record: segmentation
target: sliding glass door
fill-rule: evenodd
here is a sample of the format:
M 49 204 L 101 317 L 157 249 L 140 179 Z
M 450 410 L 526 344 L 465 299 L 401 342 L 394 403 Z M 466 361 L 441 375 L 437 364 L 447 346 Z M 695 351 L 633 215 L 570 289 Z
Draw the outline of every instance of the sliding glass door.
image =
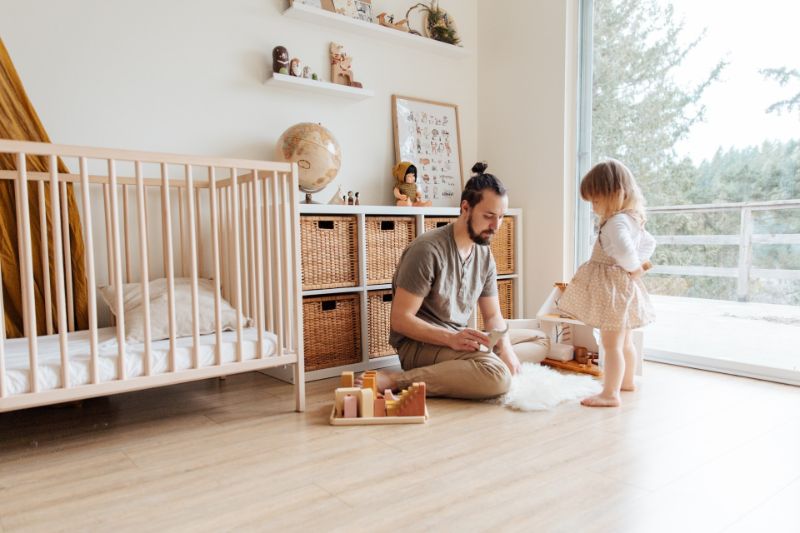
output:
M 639 181 L 648 203 L 648 230 L 656 236 L 658 245 L 647 281 L 659 318 L 645 333 L 645 358 L 791 383 L 800 384 L 800 54 L 800 35 L 793 26 L 800 17 L 800 6 L 792 0 L 723 3 L 688 0 L 584 0 L 581 4 L 582 41 L 581 50 L 579 177 L 596 162 L 613 156 L 629 166 Z M 594 235 L 589 206 L 578 198 L 576 258 L 586 261 Z

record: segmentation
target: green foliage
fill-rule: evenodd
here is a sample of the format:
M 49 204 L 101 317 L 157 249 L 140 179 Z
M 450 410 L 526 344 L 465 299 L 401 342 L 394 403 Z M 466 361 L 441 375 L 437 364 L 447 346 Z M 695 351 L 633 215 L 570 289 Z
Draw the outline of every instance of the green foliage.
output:
M 800 198 L 800 139 L 783 142 L 766 141 L 759 146 L 718 150 L 712 159 L 695 166 L 689 158 L 679 158 L 674 149 L 676 142 L 685 138 L 694 124 L 703 120 L 704 110 L 701 99 L 705 90 L 718 79 L 726 64 L 721 60 L 690 87 L 680 87 L 672 75 L 702 39 L 702 34 L 682 46 L 683 23 L 676 18 L 673 8 L 658 0 L 594 0 L 594 30 L 592 142 L 593 162 L 611 156 L 625 162 L 635 174 L 650 206 L 700 204 L 795 199 Z M 704 213 L 656 214 L 650 217 L 647 229 L 656 235 L 739 235 L 741 221 L 738 211 Z M 720 299 L 736 299 L 736 279 L 719 277 L 648 275 L 648 286 L 654 293 Z M 739 245 L 662 245 L 657 249 L 653 263 L 663 265 L 737 267 Z M 755 301 L 800 305 L 800 281 L 753 279 L 750 285 L 750 298 Z M 752 268 L 800 269 L 800 245 L 756 245 L 752 247 Z M 754 233 L 800 233 L 800 209 L 753 212 Z M 761 70 L 763 75 L 783 85 L 800 77 L 800 71 L 781 68 Z M 771 105 L 769 112 L 800 110 L 799 94 Z
M 767 79 L 775 80 L 781 86 L 787 86 L 792 79 L 800 83 L 800 70 L 796 69 L 787 69 L 785 66 L 780 68 L 773 68 L 763 69 L 759 72 Z M 784 112 L 789 113 L 796 109 L 800 113 L 800 90 L 798 93 L 785 99 L 774 103 L 769 106 L 766 111 L 768 113 L 776 113 L 780 115 Z

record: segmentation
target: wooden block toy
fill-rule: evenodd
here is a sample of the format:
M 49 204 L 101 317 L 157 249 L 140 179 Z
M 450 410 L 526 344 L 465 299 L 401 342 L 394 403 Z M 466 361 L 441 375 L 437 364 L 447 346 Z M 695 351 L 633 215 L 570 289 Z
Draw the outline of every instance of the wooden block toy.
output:
M 356 387 L 349 388 L 340 388 L 336 389 L 335 394 L 335 399 L 334 408 L 337 416 L 343 416 L 344 401 L 345 395 L 353 395 L 357 398 L 359 398 L 361 394 L 361 389 Z
M 407 389 L 401 391 L 396 395 L 389 389 L 385 390 L 383 395 L 376 393 L 377 375 L 375 371 L 365 372 L 363 379 L 363 388 L 355 387 L 340 387 L 335 390 L 334 399 L 330 417 L 330 425 L 359 425 L 424 423 L 428 417 L 425 401 L 426 395 L 426 388 L 424 383 L 414 383 Z M 344 385 L 349 383 L 353 372 L 347 372 L 342 375 L 341 381 Z
M 425 412 L 425 402 L 426 388 L 424 383 L 414 383 L 411 388 L 404 392 L 399 402 L 398 416 L 424 416 Z
M 369 375 L 365 374 L 362 378 L 362 389 L 369 389 L 373 391 L 373 395 L 377 397 L 377 392 L 376 375 Z
M 360 403 L 359 416 L 366 418 L 370 418 L 374 417 L 374 402 L 375 396 L 372 389 L 368 388 L 364 388 L 361 392 L 361 399 Z
M 354 372 L 350 371 L 346 371 L 341 373 L 341 382 L 340 387 L 354 387 L 355 385 Z
M 344 396 L 343 403 L 343 418 L 358 418 L 358 398 L 354 395 L 348 394 Z
M 377 398 L 374 400 L 374 404 L 373 417 L 386 417 L 386 410 L 385 399 L 381 398 Z

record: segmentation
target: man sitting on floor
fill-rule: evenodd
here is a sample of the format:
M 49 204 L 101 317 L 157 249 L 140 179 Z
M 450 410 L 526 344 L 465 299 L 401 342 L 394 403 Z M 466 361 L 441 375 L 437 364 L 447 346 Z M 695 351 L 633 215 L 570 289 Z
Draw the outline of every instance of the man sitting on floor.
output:
M 442 396 L 467 399 L 485 399 L 502 395 L 508 390 L 512 375 L 518 372 L 520 363 L 507 335 L 503 335 L 491 352 L 480 347 L 489 347 L 489 335 L 466 326 L 470 316 L 477 303 L 487 330 L 506 330 L 506 325 L 499 306 L 495 263 L 488 246 L 500 226 L 508 206 L 507 190 L 495 176 L 485 173 L 486 165 L 478 162 L 473 168 L 474 175 L 467 183 L 461 197 L 461 214 L 455 222 L 427 232 L 415 239 L 404 251 L 394 276 L 390 343 L 398 352 L 403 372 L 379 372 L 378 383 L 380 388 L 406 388 L 415 382 L 425 382 L 429 396 Z

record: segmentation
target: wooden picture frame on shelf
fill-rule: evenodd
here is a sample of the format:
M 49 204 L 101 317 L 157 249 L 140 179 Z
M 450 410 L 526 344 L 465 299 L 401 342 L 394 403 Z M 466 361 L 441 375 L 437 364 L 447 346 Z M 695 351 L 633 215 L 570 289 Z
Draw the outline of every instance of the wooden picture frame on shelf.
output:
M 457 105 L 398 95 L 392 95 L 392 116 L 395 144 L 395 162 L 410 161 L 417 167 L 417 185 L 427 199 L 431 200 L 433 207 L 458 207 L 464 183 L 459 121 Z

